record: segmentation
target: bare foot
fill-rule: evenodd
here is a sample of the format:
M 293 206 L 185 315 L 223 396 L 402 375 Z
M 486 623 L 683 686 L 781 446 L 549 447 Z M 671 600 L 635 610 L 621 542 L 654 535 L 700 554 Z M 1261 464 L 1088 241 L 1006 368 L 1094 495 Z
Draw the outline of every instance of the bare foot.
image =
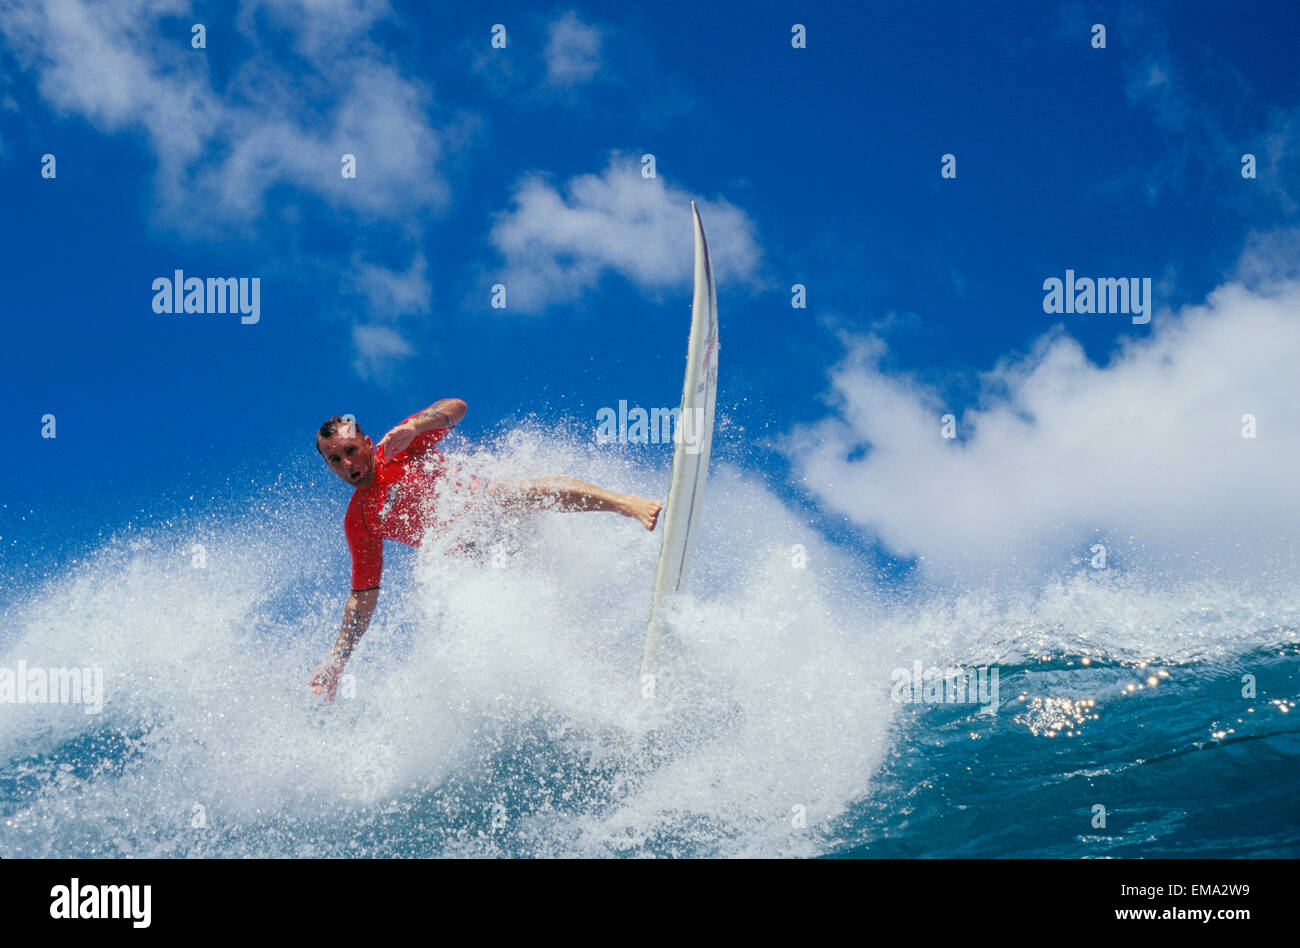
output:
M 638 519 L 648 530 L 654 531 L 663 504 L 658 500 L 626 495 L 622 511 L 624 515 Z

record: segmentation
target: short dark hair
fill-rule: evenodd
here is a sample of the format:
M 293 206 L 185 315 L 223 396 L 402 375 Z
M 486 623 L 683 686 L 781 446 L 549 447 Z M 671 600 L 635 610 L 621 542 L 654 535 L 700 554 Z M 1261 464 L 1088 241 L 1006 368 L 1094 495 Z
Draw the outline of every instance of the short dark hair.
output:
M 341 427 L 350 426 L 354 429 L 356 436 L 363 436 L 364 432 L 354 418 L 335 415 L 325 421 L 318 430 L 314 443 L 319 453 L 324 454 L 319 450 L 319 439 L 333 437 Z

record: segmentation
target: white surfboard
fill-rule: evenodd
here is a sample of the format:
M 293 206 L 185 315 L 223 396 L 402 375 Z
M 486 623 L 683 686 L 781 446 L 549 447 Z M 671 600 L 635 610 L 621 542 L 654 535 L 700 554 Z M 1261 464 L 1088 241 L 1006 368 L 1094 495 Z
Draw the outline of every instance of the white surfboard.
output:
M 639 675 L 653 674 L 658 661 L 662 640 L 667 631 L 664 613 L 674 596 L 686 588 L 695 537 L 701 518 L 715 410 L 717 378 L 718 322 L 715 286 L 708 248 L 698 210 L 692 201 L 694 228 L 694 296 L 686 369 L 669 491 L 663 514 L 661 543 Z

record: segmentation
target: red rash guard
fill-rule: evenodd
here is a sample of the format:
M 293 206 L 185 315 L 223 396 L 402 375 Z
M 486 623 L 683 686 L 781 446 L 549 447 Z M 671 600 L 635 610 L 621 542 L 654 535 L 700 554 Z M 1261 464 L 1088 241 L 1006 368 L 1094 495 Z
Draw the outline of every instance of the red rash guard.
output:
M 392 539 L 413 546 L 419 546 L 426 527 L 443 525 L 430 509 L 438 480 L 448 472 L 449 463 L 434 447 L 451 429 L 443 428 L 426 431 L 416 436 L 406 448 L 387 460 L 379 448 L 375 449 L 375 472 L 369 487 L 355 489 L 345 516 L 344 530 L 352 558 L 352 590 L 361 591 L 379 588 L 383 565 L 383 539 Z M 471 477 L 471 489 L 478 489 L 478 480 Z

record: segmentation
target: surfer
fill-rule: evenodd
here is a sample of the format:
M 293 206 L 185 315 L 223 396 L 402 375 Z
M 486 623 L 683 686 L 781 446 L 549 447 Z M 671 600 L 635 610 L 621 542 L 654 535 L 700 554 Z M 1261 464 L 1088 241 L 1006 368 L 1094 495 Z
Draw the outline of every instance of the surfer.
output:
M 418 547 L 428 528 L 440 529 L 466 510 L 465 498 L 487 500 L 496 511 L 538 510 L 615 512 L 640 521 L 647 530 L 654 530 L 662 505 L 656 500 L 615 493 L 571 477 L 556 477 L 492 482 L 462 473 L 433 448 L 464 416 L 468 407 L 462 399 L 443 399 L 398 424 L 374 446 L 352 417 L 334 416 L 323 423 L 316 435 L 315 446 L 332 471 L 354 489 L 344 520 L 345 534 L 352 558 L 351 591 L 344 610 L 341 632 L 326 661 L 319 666 L 309 682 L 314 692 L 332 701 L 343 669 L 370 622 L 378 600 L 383 563 L 383 539 L 391 539 Z

